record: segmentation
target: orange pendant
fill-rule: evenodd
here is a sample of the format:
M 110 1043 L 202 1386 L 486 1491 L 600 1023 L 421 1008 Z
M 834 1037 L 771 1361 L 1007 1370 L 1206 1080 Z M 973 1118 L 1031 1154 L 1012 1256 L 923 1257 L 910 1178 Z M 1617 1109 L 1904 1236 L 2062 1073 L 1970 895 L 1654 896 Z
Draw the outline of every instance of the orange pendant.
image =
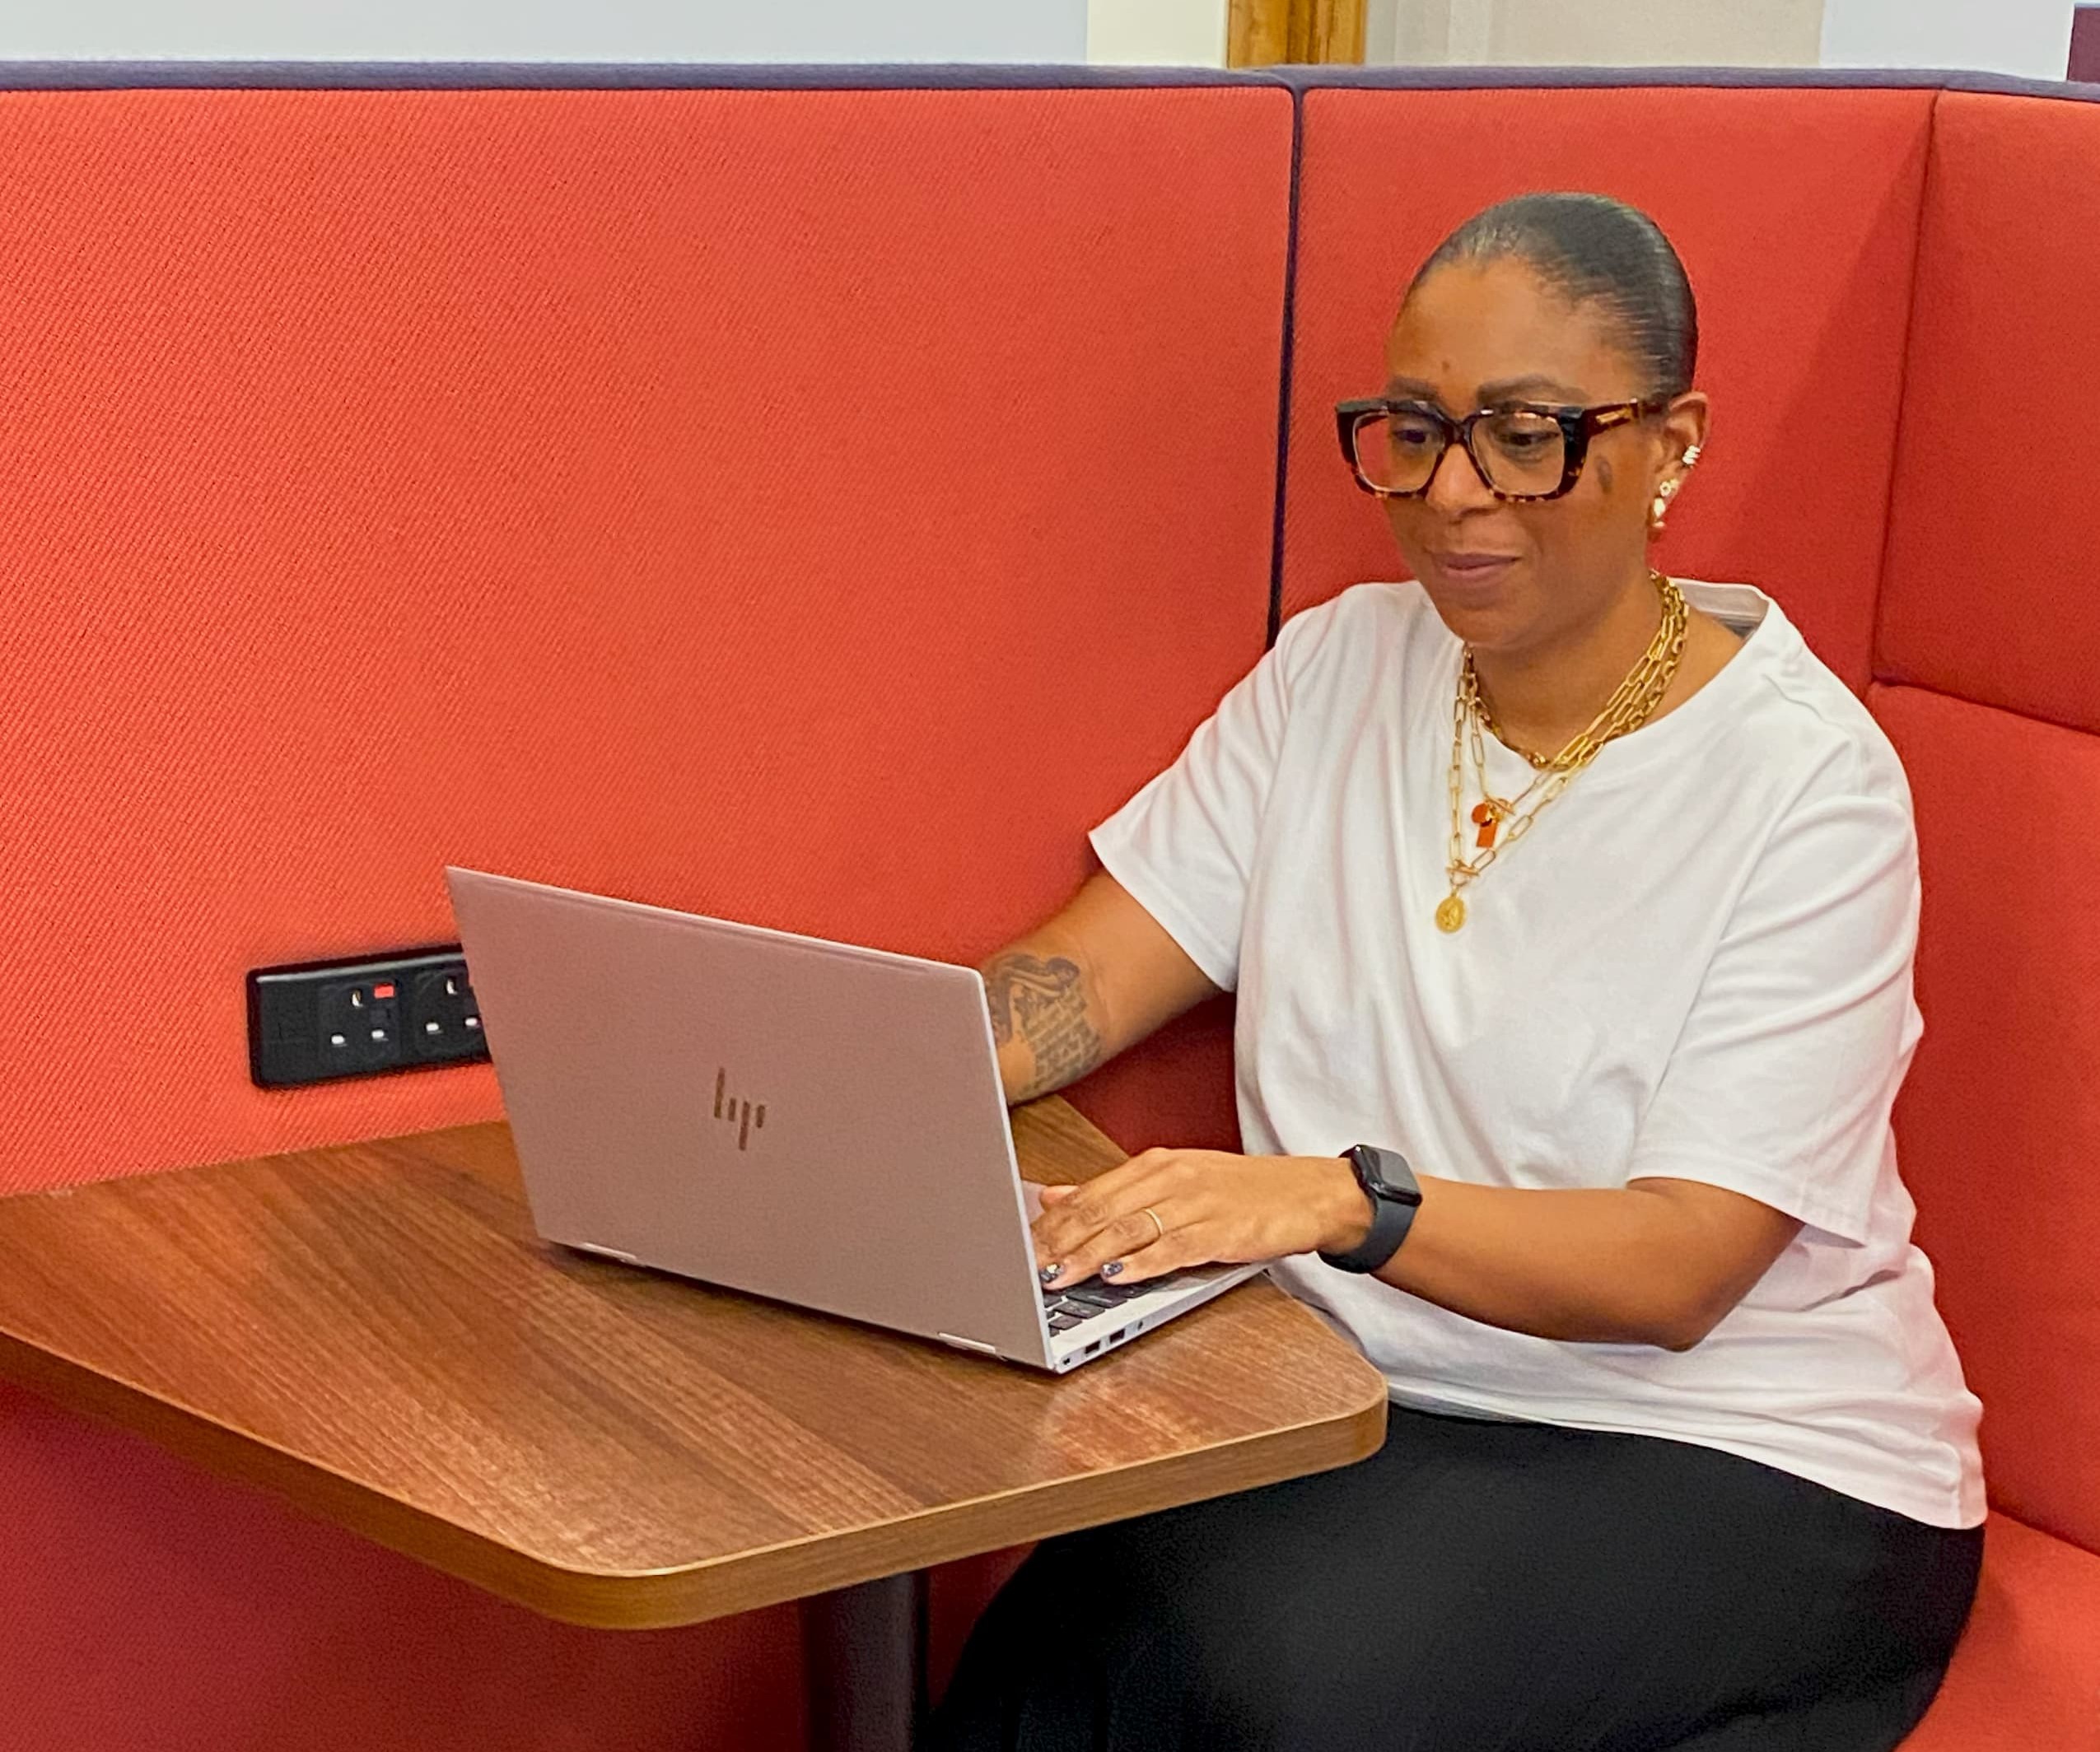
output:
M 1491 801 L 1484 800 L 1471 811 L 1471 818 L 1479 831 L 1477 836 L 1476 845 L 1477 849 L 1492 849 L 1500 826 L 1500 814 Z

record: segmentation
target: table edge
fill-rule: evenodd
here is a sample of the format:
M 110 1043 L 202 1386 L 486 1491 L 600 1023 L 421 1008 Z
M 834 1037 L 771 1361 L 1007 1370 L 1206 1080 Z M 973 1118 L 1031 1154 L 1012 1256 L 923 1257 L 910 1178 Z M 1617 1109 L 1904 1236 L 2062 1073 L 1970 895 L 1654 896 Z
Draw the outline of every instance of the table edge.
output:
M 65 1409 L 130 1432 L 221 1478 L 261 1489 L 307 1519 L 326 1523 L 554 1619 L 604 1630 L 665 1629 L 698 1623 L 1099 1524 L 1345 1465 L 1377 1451 L 1384 1437 L 1388 1394 L 1383 1376 L 1352 1349 L 1364 1393 L 1340 1414 L 1094 1472 L 913 1511 L 844 1532 L 820 1532 L 659 1571 L 589 1571 L 534 1556 L 376 1490 L 301 1456 L 0 1330 L 0 1375 Z M 1317 1340 L 1350 1349 L 1313 1321 Z

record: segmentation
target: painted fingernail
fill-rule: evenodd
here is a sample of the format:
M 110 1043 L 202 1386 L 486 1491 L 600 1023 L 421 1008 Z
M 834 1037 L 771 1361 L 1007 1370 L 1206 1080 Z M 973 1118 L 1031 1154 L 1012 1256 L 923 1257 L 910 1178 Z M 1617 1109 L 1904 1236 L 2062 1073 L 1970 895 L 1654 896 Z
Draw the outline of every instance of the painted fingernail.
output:
M 1038 1274 L 1039 1281 L 1046 1284 L 1052 1281 L 1062 1274 L 1064 1267 L 1062 1262 L 1040 1268 Z
M 1105 1278 L 1112 1278 L 1120 1274 L 1124 1270 L 1124 1263 L 1120 1260 L 1112 1260 L 1104 1264 L 1099 1269 L 1101 1275 Z

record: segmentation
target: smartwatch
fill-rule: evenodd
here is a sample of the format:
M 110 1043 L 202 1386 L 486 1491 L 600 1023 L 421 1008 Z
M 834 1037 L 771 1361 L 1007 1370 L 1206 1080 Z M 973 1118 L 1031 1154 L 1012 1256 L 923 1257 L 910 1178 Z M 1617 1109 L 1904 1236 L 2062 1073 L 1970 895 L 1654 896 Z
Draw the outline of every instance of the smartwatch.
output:
M 1338 1254 L 1320 1252 L 1322 1261 L 1337 1269 L 1358 1273 L 1374 1273 L 1388 1262 L 1405 1240 L 1422 1199 L 1421 1191 L 1409 1163 L 1398 1152 L 1369 1144 L 1359 1144 L 1343 1153 L 1372 1208 L 1371 1227 L 1363 1242 L 1350 1251 Z

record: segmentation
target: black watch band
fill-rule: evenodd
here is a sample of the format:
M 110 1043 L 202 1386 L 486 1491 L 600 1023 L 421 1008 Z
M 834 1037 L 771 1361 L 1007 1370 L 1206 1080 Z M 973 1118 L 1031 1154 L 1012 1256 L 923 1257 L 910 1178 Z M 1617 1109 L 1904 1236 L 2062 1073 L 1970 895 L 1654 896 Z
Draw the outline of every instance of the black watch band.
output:
M 1372 1209 L 1371 1227 L 1364 1241 L 1350 1251 L 1338 1254 L 1320 1252 L 1322 1261 L 1337 1269 L 1358 1273 L 1374 1273 L 1387 1263 L 1404 1242 L 1421 1200 L 1421 1193 L 1409 1163 L 1399 1152 L 1360 1144 L 1343 1153 Z

